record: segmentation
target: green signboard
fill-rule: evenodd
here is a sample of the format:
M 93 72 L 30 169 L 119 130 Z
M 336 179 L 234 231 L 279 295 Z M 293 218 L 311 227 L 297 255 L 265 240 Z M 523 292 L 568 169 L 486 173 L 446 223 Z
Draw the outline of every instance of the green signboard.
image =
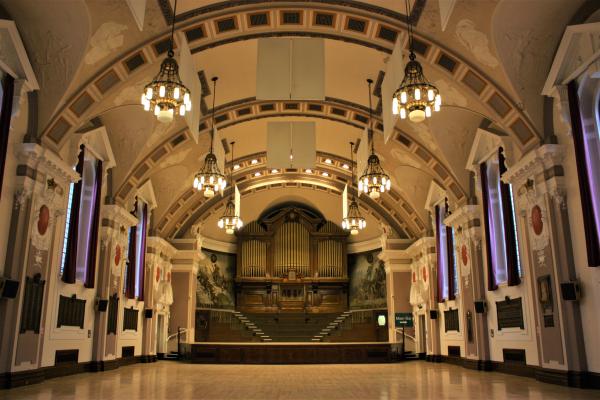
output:
M 412 313 L 395 313 L 395 327 L 399 328 L 400 327 L 404 327 L 409 328 L 413 327 L 413 317 Z

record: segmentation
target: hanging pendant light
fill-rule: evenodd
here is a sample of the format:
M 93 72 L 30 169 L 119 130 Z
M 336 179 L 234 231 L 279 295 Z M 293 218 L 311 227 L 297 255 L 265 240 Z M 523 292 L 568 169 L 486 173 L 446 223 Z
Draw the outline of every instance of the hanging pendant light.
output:
M 427 81 L 424 75 L 422 65 L 416 60 L 416 56 L 413 49 L 413 34 L 412 25 L 410 21 L 410 9 L 408 4 L 408 0 L 406 0 L 408 33 L 409 37 L 409 61 L 405 67 L 405 74 L 403 80 L 393 96 L 392 107 L 392 111 L 394 115 L 400 115 L 400 119 L 404 119 L 408 116 L 409 120 L 416 123 L 421 122 L 427 118 L 431 117 L 432 112 L 439 112 L 441 105 L 441 96 L 437 87 Z
M 373 82 L 371 79 L 367 79 L 369 91 L 369 121 L 370 125 L 369 130 L 369 138 L 371 145 L 371 154 L 368 159 L 366 167 L 358 183 L 358 191 L 367 194 L 373 199 L 378 199 L 383 192 L 391 190 L 391 182 L 381 165 L 378 157 L 374 151 L 374 141 L 372 125 L 372 115 L 371 86 Z
M 195 176 L 193 184 L 193 188 L 198 191 L 203 191 L 206 198 L 211 198 L 218 192 L 222 193 L 226 186 L 226 180 L 224 175 L 220 172 L 215 154 L 213 152 L 214 133 L 215 121 L 214 117 L 215 111 L 216 85 L 217 77 L 213 77 L 213 97 L 212 120 L 210 151 L 205 158 L 203 167 Z
M 342 228 L 350 231 L 351 235 L 357 235 L 361 229 L 366 228 L 366 221 L 361 214 L 359 209 L 358 202 L 353 194 L 352 200 L 348 208 L 347 216 L 342 220 Z M 353 149 L 354 143 L 350 141 L 351 159 L 351 173 L 352 175 L 351 186 L 354 181 L 354 170 L 353 153 Z
M 162 62 L 159 73 L 150 83 L 145 86 L 144 91 L 141 96 L 141 103 L 146 111 L 152 111 L 158 120 L 163 123 L 168 123 L 172 122 L 175 112 L 184 117 L 186 112 L 191 110 L 191 105 L 190 92 L 180 79 L 178 71 L 179 67 L 177 62 L 174 57 L 174 34 L 177 0 L 174 6 L 170 44 L 167 58 Z
M 242 221 L 236 210 L 235 202 L 233 200 L 233 194 L 227 203 L 224 212 L 217 224 L 219 228 L 224 229 L 227 234 L 233 234 L 237 230 L 241 229 L 243 225 Z M 233 149 L 235 142 L 231 142 L 231 157 L 230 180 L 233 186 L 233 161 L 234 160 L 233 153 Z M 232 194 L 235 190 L 235 186 L 234 185 Z

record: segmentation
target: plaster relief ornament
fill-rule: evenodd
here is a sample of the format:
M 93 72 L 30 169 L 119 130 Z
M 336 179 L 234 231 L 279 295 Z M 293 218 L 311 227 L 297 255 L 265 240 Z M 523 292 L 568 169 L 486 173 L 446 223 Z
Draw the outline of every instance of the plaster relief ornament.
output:
M 444 104 L 454 105 L 462 107 L 467 107 L 467 99 L 460 90 L 453 86 L 443 79 L 439 79 L 434 82 L 435 85 L 440 91 L 444 93 Z
M 54 219 L 51 214 L 50 210 L 47 205 L 44 204 L 38 208 L 37 213 L 37 220 L 32 230 L 31 242 L 34 247 L 39 250 L 47 250 L 49 249 L 51 237 L 53 235 L 48 234 L 49 228 L 53 223 Z
M 535 252 L 538 265 L 541 268 L 545 266 L 546 262 L 546 250 L 550 243 L 549 231 L 546 228 L 546 211 L 543 205 L 536 204 L 530 207 L 529 213 L 528 224 L 530 235 L 531 247 Z
M 121 258 L 121 248 L 119 244 L 117 244 L 115 248 L 114 265 L 117 266 L 120 264 Z
M 113 101 L 114 105 L 119 106 L 125 104 L 130 104 L 135 102 L 138 100 L 139 94 L 143 89 L 146 83 L 145 81 L 139 81 L 133 85 L 122 88 L 119 92 L 115 97 Z
M 475 56 L 476 60 L 485 65 L 493 68 L 498 66 L 499 62 L 492 54 L 489 47 L 489 41 L 487 35 L 479 30 L 475 29 L 475 22 L 468 19 L 462 19 L 457 24 L 455 33 L 460 43 L 465 47 L 470 50 L 473 55 Z
M 123 46 L 124 40 L 124 35 L 121 33 L 129 28 L 125 25 L 118 24 L 114 22 L 106 22 L 99 27 L 91 38 L 90 41 L 90 48 L 86 55 L 84 60 L 87 65 L 92 65 L 101 60 L 115 50 Z
M 40 208 L 39 212 L 38 223 L 37 222 L 38 233 L 43 236 L 47 231 L 49 225 L 50 219 L 50 214 L 49 209 L 46 205 L 42 205 Z

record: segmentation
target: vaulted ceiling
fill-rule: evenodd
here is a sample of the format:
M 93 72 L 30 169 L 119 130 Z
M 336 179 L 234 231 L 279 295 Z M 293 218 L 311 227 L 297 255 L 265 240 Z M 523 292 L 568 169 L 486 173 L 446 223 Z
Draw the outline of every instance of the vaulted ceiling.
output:
M 41 142 L 66 156 L 69 142 L 84 128 L 100 124 L 106 127 L 117 163 L 111 174 L 110 191 L 116 203 L 127 203 L 136 189 L 150 179 L 159 202 L 152 221 L 154 232 L 168 238 L 189 237 L 191 225 L 201 223 L 204 236 L 221 241 L 233 240 L 216 229 L 216 220 L 223 210 L 224 200 L 220 196 L 208 201 L 190 189 L 192 180 L 208 149 L 209 115 L 213 95 L 207 82 L 214 76 L 220 76 L 216 104 L 217 128 L 226 141 L 236 141 L 234 176 L 242 191 L 242 219 L 252 221 L 266 208 L 288 201 L 305 202 L 336 223 L 341 219 L 341 193 L 349 175 L 349 141 L 358 141 L 367 122 L 368 106 L 367 77 L 375 80 L 375 147 L 393 181 L 393 191 L 376 201 L 360 197 L 363 211 L 367 216 L 367 230 L 353 240 L 370 240 L 380 235 L 382 222 L 390 227 L 397 238 L 415 239 L 428 229 L 430 219 L 423 205 L 432 180 L 443 186 L 454 204 L 466 203 L 474 186 L 464 166 L 477 128 L 484 125 L 511 140 L 514 158 L 543 140 L 543 99 L 539 93 L 564 26 L 584 0 L 502 0 L 496 1 L 458 0 L 443 30 L 438 0 L 410 0 L 412 21 L 416 24 L 416 50 L 429 80 L 439 87 L 445 101 L 441 112 L 423 124 L 400 121 L 387 144 L 383 140 L 379 99 L 385 64 L 397 40 L 407 47 L 405 1 L 273 1 L 249 0 L 233 1 L 179 0 L 176 18 L 177 44 L 187 41 L 203 87 L 203 114 L 200 124 L 200 137 L 196 143 L 182 119 L 166 125 L 158 122 L 138 104 L 142 87 L 154 77 L 165 54 L 173 8 L 170 0 L 147 0 L 144 28 L 140 32 L 126 2 L 118 0 L 18 1 L 0 0 L 7 13 L 17 21 L 40 84 L 37 126 Z M 303 36 L 325 39 L 325 101 L 260 101 L 256 99 L 257 38 Z M 317 161 L 312 175 L 300 170 L 272 171 L 266 168 L 266 122 L 277 120 L 299 120 L 316 122 Z

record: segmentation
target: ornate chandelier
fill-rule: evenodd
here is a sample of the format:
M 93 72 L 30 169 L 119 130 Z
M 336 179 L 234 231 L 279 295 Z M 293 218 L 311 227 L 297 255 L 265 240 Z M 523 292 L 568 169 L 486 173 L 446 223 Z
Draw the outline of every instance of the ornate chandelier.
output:
M 351 235 L 357 235 L 361 229 L 366 228 L 366 221 L 361 214 L 358 205 L 358 203 L 353 194 L 352 200 L 348 208 L 347 215 L 343 218 L 342 223 L 342 229 L 349 230 Z M 352 169 L 352 176 L 351 185 L 354 181 L 354 170 L 353 153 L 353 149 L 354 143 L 350 141 L 351 159 L 351 164 L 350 168 Z
M 425 78 L 421 64 L 416 60 L 416 56 L 413 50 L 413 33 L 409 15 L 410 15 L 410 9 L 407 0 L 406 4 L 407 10 L 407 20 L 409 40 L 409 61 L 405 67 L 405 74 L 400 86 L 393 95 L 392 110 L 394 115 L 400 114 L 400 118 L 404 120 L 407 116 L 411 121 L 416 123 L 421 122 L 432 115 L 432 111 L 439 112 L 441 105 L 441 97 L 438 89 Z
M 159 122 L 166 123 L 172 122 L 176 111 L 180 116 L 184 116 L 186 112 L 191 110 L 191 104 L 190 93 L 188 89 L 182 82 L 178 74 L 179 67 L 177 62 L 174 58 L 174 38 L 175 16 L 177 1 L 175 1 L 172 25 L 170 45 L 167 58 L 162 62 L 159 73 L 150 83 L 145 86 L 144 91 L 141 97 L 141 103 L 146 111 L 153 111 Z
M 236 206 L 232 196 L 228 201 L 226 205 L 225 210 L 223 214 L 219 220 L 217 224 L 219 228 L 224 229 L 227 234 L 233 234 L 237 230 L 242 229 L 243 223 L 236 209 Z M 231 154 L 230 180 L 233 184 L 233 149 L 235 142 L 231 142 L 232 149 Z M 235 186 L 233 186 L 233 190 L 235 193 Z
M 358 183 L 358 191 L 367 194 L 373 199 L 378 199 L 381 193 L 391 190 L 391 182 L 381 165 L 378 157 L 374 151 L 374 141 L 372 125 L 372 117 L 371 86 L 373 82 L 371 79 L 368 79 L 369 95 L 369 120 L 370 124 L 369 133 L 369 139 L 371 143 L 371 154 L 368 159 L 366 167 Z
M 203 167 L 201 169 L 195 176 L 193 184 L 193 188 L 199 191 L 203 191 L 206 198 L 212 198 L 216 192 L 223 192 L 226 186 L 226 181 L 225 177 L 221 172 L 218 166 L 217 159 L 213 152 L 213 148 L 215 124 L 214 116 L 215 110 L 216 84 L 218 77 L 213 77 L 213 98 L 212 121 L 210 150 L 205 158 Z

